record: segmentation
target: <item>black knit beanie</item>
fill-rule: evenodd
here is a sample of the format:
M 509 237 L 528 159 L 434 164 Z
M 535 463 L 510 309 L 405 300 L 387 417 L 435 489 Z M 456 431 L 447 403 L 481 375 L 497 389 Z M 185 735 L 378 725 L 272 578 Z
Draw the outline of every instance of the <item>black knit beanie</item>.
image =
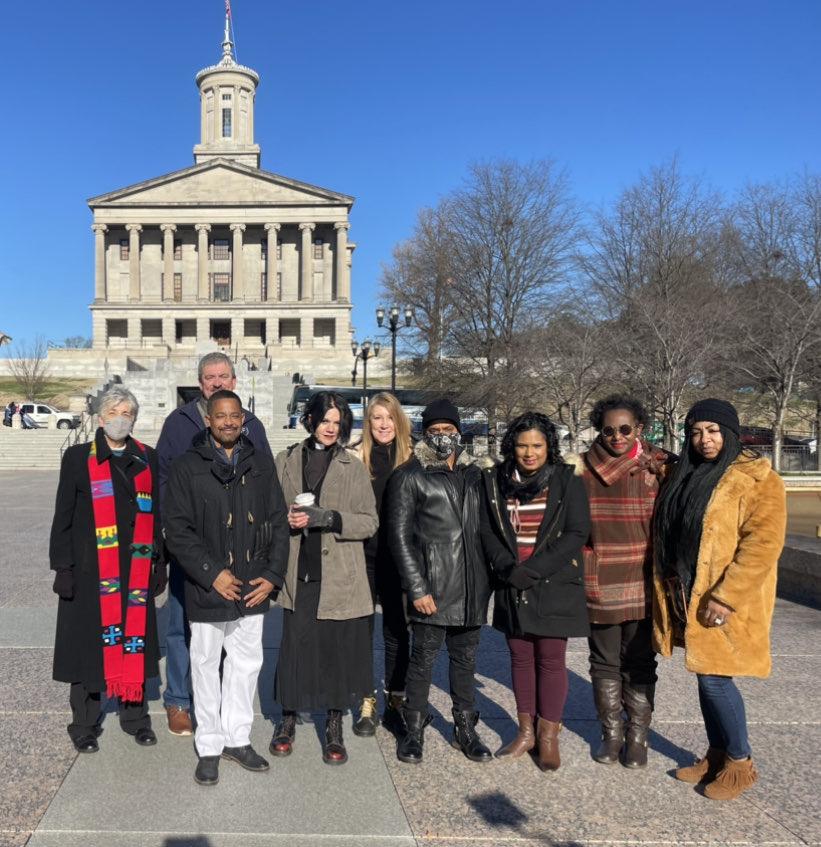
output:
M 740 437 L 740 426 L 738 414 L 734 406 L 729 402 L 714 398 L 707 398 L 696 402 L 687 413 L 685 421 L 688 430 L 695 423 L 701 421 L 716 423 L 724 426 L 736 435 Z
M 461 432 L 461 423 L 459 411 L 455 405 L 450 401 L 444 398 L 435 400 L 426 406 L 422 414 L 422 427 L 425 431 L 432 423 L 443 421 L 449 422 L 455 425 L 457 429 Z

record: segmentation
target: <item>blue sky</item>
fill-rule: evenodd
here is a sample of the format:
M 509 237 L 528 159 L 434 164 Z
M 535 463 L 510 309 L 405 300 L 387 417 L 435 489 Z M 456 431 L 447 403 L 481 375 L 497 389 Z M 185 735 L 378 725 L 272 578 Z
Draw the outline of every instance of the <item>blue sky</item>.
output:
M 256 109 L 256 136 L 265 169 L 356 196 L 350 237 L 359 245 L 354 258 L 354 320 L 359 338 L 374 331 L 373 311 L 381 263 L 389 260 L 392 246 L 410 233 L 417 210 L 459 185 L 471 161 L 503 156 L 525 160 L 550 156 L 567 169 L 576 195 L 590 207 L 609 202 L 644 169 L 678 154 L 684 171 L 702 176 L 729 195 L 745 182 L 787 177 L 805 168 L 821 171 L 821 2 L 810 0 L 679 2 L 509 0 L 505 3 L 419 0 L 415 3 L 232 0 L 238 59 L 261 73 Z M 188 166 L 200 127 L 195 72 L 219 58 L 224 6 L 222 0 L 138 0 L 134 3 L 33 1 L 4 4 L 4 102 L 0 148 L 1 329 L 17 338 L 91 335 L 88 303 L 93 295 L 93 241 L 86 198 Z

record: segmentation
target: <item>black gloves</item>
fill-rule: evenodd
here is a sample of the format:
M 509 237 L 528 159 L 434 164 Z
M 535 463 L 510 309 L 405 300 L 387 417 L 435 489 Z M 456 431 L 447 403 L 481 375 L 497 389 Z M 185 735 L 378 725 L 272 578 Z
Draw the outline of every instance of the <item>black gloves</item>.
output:
M 516 565 L 508 573 L 506 579 L 509 585 L 521 591 L 531 588 L 536 585 L 540 578 L 538 573 L 525 565 Z
M 334 512 L 331 510 L 325 510 L 316 506 L 299 506 L 298 510 L 308 516 L 308 521 L 307 528 L 331 529 L 334 524 Z
M 168 567 L 165 563 L 155 562 L 153 566 L 150 581 L 150 586 L 152 593 L 155 597 L 161 595 L 166 589 L 168 581 Z
M 53 591 L 62 599 L 69 600 L 73 598 L 74 594 L 74 579 L 72 569 L 61 569 L 56 571 L 53 586 Z

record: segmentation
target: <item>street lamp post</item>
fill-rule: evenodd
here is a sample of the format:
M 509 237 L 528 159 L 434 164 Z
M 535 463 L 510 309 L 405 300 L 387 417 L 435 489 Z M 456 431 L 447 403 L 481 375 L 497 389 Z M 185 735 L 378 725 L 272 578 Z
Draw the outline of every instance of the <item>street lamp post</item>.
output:
M 379 341 L 373 342 L 368 338 L 359 346 L 356 340 L 352 340 L 351 345 L 352 352 L 354 356 L 354 367 L 352 371 L 352 385 L 355 386 L 356 382 L 357 369 L 358 361 L 361 360 L 363 365 L 363 408 L 367 406 L 367 364 L 369 359 L 377 357 L 381 349 L 381 345 Z
M 394 305 L 388 311 L 389 322 L 387 327 L 391 334 L 392 359 L 391 360 L 391 391 L 395 393 L 396 387 L 396 349 L 397 335 L 401 327 L 399 319 L 400 315 L 400 309 Z M 404 308 L 404 327 L 410 327 L 413 319 L 413 311 L 411 307 Z M 376 315 L 378 326 L 383 327 L 386 312 L 384 308 L 380 307 L 376 309 Z

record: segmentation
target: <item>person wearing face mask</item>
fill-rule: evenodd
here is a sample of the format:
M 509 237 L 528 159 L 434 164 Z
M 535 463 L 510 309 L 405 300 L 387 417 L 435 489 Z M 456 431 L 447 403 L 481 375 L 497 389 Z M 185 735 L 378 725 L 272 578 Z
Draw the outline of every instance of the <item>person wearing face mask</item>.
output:
M 411 657 L 406 680 L 406 702 L 403 710 L 405 733 L 396 748 L 399 761 L 416 764 L 422 762 L 424 729 L 429 722 L 428 699 L 434 662 L 444 642 L 447 646 L 454 725 L 453 746 L 459 748 L 470 760 L 487 763 L 493 758 L 475 730 L 480 715 L 475 708 L 475 665 L 481 627 L 485 623 L 491 590 L 490 573 L 482 552 L 479 529 L 481 471 L 460 446 L 460 417 L 458 409 L 447 398 L 432 401 L 422 413 L 424 438 L 415 445 L 413 458 L 395 471 L 389 482 L 387 498 L 388 540 L 407 598 L 413 636 Z
M 589 640 L 591 679 L 595 704 L 601 725 L 601 740 L 592 757 L 603 765 L 620 762 L 629 769 L 647 766 L 647 741 L 654 703 L 657 664 L 651 642 L 652 556 L 651 521 L 661 479 L 676 457 L 643 439 L 648 414 L 639 400 L 615 393 L 594 403 L 589 420 L 599 435 L 577 463 L 590 503 L 591 529 L 584 549 L 586 597 L 591 628 Z M 622 717 L 623 709 L 627 715 L 626 729 Z
M 706 755 L 691 766 L 679 768 L 674 774 L 678 780 L 699 786 L 706 797 L 716 800 L 734 799 L 758 781 L 747 732 L 744 700 L 733 679 L 737 676 L 768 677 L 771 671 L 770 630 L 774 606 L 778 561 L 783 547 L 786 527 L 786 499 L 784 483 L 765 458 L 741 446 L 738 413 L 729 402 L 712 398 L 699 401 L 685 415 L 685 450 L 658 500 L 655 524 L 656 559 L 654 573 L 653 640 L 659 653 L 669 657 L 676 645 L 685 649 L 685 667 L 697 676 L 699 700 L 709 745 Z
M 59 597 L 52 678 L 70 684 L 71 722 L 66 729 L 78 753 L 94 753 L 99 749 L 101 698 L 105 695 L 119 703 L 119 725 L 142 747 L 156 744 L 145 696 L 145 680 L 158 676 L 159 649 L 154 597 L 164 590 L 167 580 L 158 507 L 158 463 L 155 451 L 130 436 L 139 408 L 133 393 L 120 385 L 110 388 L 99 401 L 99 426 L 92 442 L 70 446 L 63 454 L 50 539 L 50 564 L 55 573 L 53 589 Z
M 276 456 L 276 468 L 289 508 L 290 544 L 287 573 L 278 603 L 284 610 L 281 642 L 273 695 L 283 712 L 268 749 L 278 758 L 292 754 L 298 712 L 326 711 L 325 738 L 322 754 L 325 764 L 341 765 L 349 760 L 343 737 L 342 715 L 372 693 L 373 685 L 371 630 L 373 603 L 367 577 L 363 542 L 375 534 L 379 524 L 373 492 L 365 465 L 344 448 L 349 439 L 353 420 L 349 406 L 337 392 L 320 391 L 307 402 L 301 420 L 309 436 Z
M 398 400 L 391 393 L 383 392 L 371 397 L 367 408 L 361 442 L 351 447 L 352 451 L 365 465 L 370 475 L 380 521 L 379 531 L 364 544 L 368 578 L 374 604 L 378 596 L 382 612 L 382 629 L 384 644 L 384 661 L 385 707 L 382 722 L 391 731 L 400 732 L 402 727 L 401 708 L 405 694 L 405 680 L 409 658 L 410 636 L 405 610 L 405 602 L 399 577 L 388 542 L 384 494 L 390 477 L 396 468 L 405 463 L 412 455 L 411 425 Z M 358 721 L 353 726 L 354 733 L 361 736 L 374 736 L 376 731 L 376 698 L 374 694 L 363 700 Z
M 589 635 L 583 583 L 584 576 L 581 550 L 589 531 L 589 511 L 583 484 L 560 456 L 556 426 L 546 415 L 530 411 L 510 421 L 501 444 L 502 463 L 483 472 L 483 506 L 481 528 L 483 548 L 497 581 L 492 625 L 506 635 L 511 656 L 513 689 L 516 701 L 519 730 L 517 736 L 495 754 L 517 758 L 535 749 L 538 766 L 544 771 L 560 768 L 559 735 L 568 686 L 566 663 L 567 638 Z

